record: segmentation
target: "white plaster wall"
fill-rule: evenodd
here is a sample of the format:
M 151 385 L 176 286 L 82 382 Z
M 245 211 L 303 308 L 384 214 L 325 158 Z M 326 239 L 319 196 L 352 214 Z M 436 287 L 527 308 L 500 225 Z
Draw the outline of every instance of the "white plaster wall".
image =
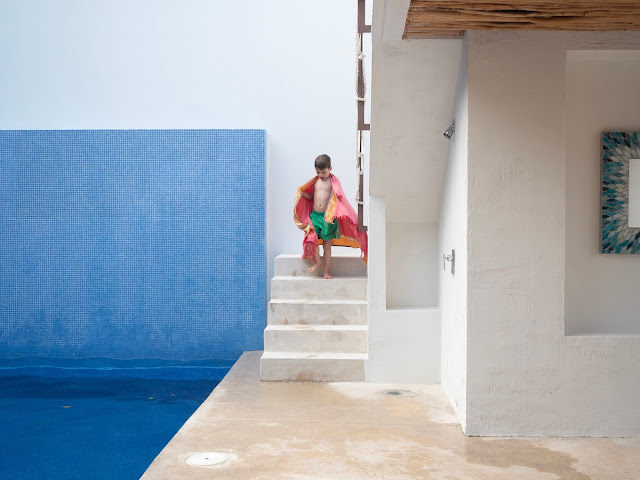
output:
M 442 191 L 448 142 L 442 134 L 451 122 L 451 107 L 455 92 L 457 63 L 460 53 L 460 40 L 386 41 L 374 30 L 373 41 L 371 159 L 370 163 L 369 190 L 372 195 L 383 196 L 386 202 L 388 279 L 387 287 L 389 308 L 431 308 L 438 305 L 438 262 L 437 234 L 433 226 L 439 222 Z M 380 12 L 374 10 L 374 19 Z M 393 30 L 386 24 L 387 31 Z
M 428 40 L 382 41 L 377 38 L 374 31 L 372 78 L 372 114 L 370 191 L 372 195 L 385 196 L 388 223 L 437 223 L 439 219 L 448 144 L 442 133 L 449 126 L 456 85 L 458 60 L 462 43 L 458 40 Z
M 441 371 L 441 381 L 444 392 L 454 409 L 461 423 L 462 428 L 466 429 L 467 338 L 467 289 L 468 179 L 468 138 L 469 134 L 468 107 L 467 44 L 465 39 L 460 60 L 456 96 L 452 115 L 455 119 L 456 126 L 454 135 L 449 144 L 447 170 L 444 185 L 439 237 L 439 251 L 441 255 L 455 250 L 455 274 L 451 275 L 450 264 L 446 264 L 446 270 L 441 266 L 439 270 L 442 342 Z
M 388 222 L 386 227 L 387 297 L 387 308 L 391 309 L 406 308 L 435 308 L 439 307 L 438 293 L 439 289 L 437 273 L 441 265 L 442 259 L 438 255 L 438 223 L 392 223 Z
M 640 338 L 564 337 L 565 270 L 567 129 L 566 124 L 566 51 L 640 49 L 640 32 L 577 33 L 573 32 L 468 32 L 469 103 L 469 180 L 467 389 L 466 434 L 481 435 L 640 436 L 640 410 L 636 407 L 640 389 Z
M 267 256 L 268 278 L 273 274 L 273 259 L 277 254 L 301 252 L 302 235 L 292 222 L 292 204 L 297 186 L 314 176 L 313 159 L 322 152 L 333 156 L 333 172 L 340 177 L 350 201 L 355 195 L 356 184 L 355 163 L 355 60 L 356 2 L 329 0 L 318 2 L 246 0 L 242 2 L 195 0 L 135 0 L 85 1 L 71 0 L 5 0 L 0 3 L 0 129 L 251 128 L 266 129 L 268 150 L 267 207 Z
M 371 196 L 369 200 L 370 208 L 368 282 L 369 358 L 365 363 L 365 380 L 371 382 L 422 383 L 437 383 L 440 379 L 440 309 L 412 309 L 388 310 L 386 303 L 386 270 L 389 264 L 385 260 L 386 243 L 385 226 L 385 201 L 383 197 Z
M 566 128 L 567 134 L 566 193 L 566 271 L 565 330 L 567 334 L 640 334 L 640 296 L 637 292 L 640 284 L 640 255 L 601 255 L 600 250 L 601 157 L 601 131 L 640 131 L 640 50 L 578 50 L 567 52 L 567 103 Z
M 442 134 L 449 124 L 456 83 L 457 63 L 450 64 L 451 58 L 460 57 L 460 41 L 452 40 L 430 41 L 400 41 L 400 35 L 409 2 L 375 0 L 373 15 L 373 42 L 371 126 L 371 150 L 369 189 L 372 196 L 369 211 L 369 359 L 365 368 L 366 380 L 372 381 L 438 382 L 440 378 L 440 313 L 437 307 L 439 259 L 435 226 L 438 222 L 448 143 Z

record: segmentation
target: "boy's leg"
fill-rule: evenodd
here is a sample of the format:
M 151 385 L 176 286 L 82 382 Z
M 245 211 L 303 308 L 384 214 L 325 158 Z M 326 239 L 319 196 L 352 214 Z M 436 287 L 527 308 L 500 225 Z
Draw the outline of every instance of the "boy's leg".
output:
M 313 265 L 308 269 L 309 273 L 313 273 L 321 266 L 322 262 L 319 252 L 319 247 L 316 247 L 314 254 L 315 258 L 315 264 Z
M 325 240 L 323 244 L 324 262 L 324 279 L 330 279 L 333 277 L 329 273 L 329 269 L 331 258 L 331 248 L 332 240 Z

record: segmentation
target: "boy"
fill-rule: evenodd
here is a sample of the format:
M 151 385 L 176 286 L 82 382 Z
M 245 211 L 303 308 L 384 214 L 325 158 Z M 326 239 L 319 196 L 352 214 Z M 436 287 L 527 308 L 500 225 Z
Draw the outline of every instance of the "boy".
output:
M 315 262 L 309 269 L 309 273 L 315 273 L 323 263 L 319 253 L 319 243 L 324 245 L 324 265 L 323 274 L 325 279 L 333 278 L 329 273 L 332 246 L 348 246 L 361 249 L 363 261 L 366 265 L 367 253 L 367 237 L 366 232 L 359 232 L 357 227 L 358 221 L 357 215 L 345 197 L 340 182 L 331 172 L 331 158 L 324 154 L 317 157 L 315 161 L 316 176 L 299 188 L 294 208 L 294 221 L 299 228 L 305 231 L 302 258 L 310 258 Z
M 313 210 L 310 215 L 311 222 L 318 237 L 323 242 L 324 262 L 323 274 L 325 279 L 331 279 L 332 277 L 329 273 L 332 240 L 336 237 L 336 231 L 338 227 L 336 218 L 332 223 L 327 223 L 324 219 L 332 192 L 331 175 L 331 158 L 324 154 L 317 157 L 315 161 L 315 168 L 317 175 L 317 180 L 313 185 L 311 194 L 305 191 L 301 192 L 302 196 L 313 201 Z M 309 273 L 314 273 L 322 264 L 321 258 L 319 252 L 319 247 L 316 247 L 314 254 L 315 262 L 309 269 Z

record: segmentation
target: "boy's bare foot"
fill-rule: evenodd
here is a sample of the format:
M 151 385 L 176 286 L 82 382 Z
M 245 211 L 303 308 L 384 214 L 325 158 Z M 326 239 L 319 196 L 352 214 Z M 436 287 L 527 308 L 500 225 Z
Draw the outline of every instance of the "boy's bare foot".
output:
M 313 273 L 317 270 L 319 269 L 322 264 L 323 263 L 317 263 L 313 265 L 308 269 L 309 273 Z
M 331 279 L 333 278 L 330 274 L 326 273 L 324 273 L 324 278 L 327 279 Z

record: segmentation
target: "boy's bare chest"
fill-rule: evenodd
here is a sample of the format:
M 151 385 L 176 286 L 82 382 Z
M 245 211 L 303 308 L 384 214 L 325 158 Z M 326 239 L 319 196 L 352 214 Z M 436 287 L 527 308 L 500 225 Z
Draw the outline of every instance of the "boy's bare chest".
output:
M 324 181 L 322 180 L 318 180 L 315 185 L 315 189 L 316 193 L 321 194 L 326 194 L 330 193 L 331 189 L 331 181 L 328 179 Z

